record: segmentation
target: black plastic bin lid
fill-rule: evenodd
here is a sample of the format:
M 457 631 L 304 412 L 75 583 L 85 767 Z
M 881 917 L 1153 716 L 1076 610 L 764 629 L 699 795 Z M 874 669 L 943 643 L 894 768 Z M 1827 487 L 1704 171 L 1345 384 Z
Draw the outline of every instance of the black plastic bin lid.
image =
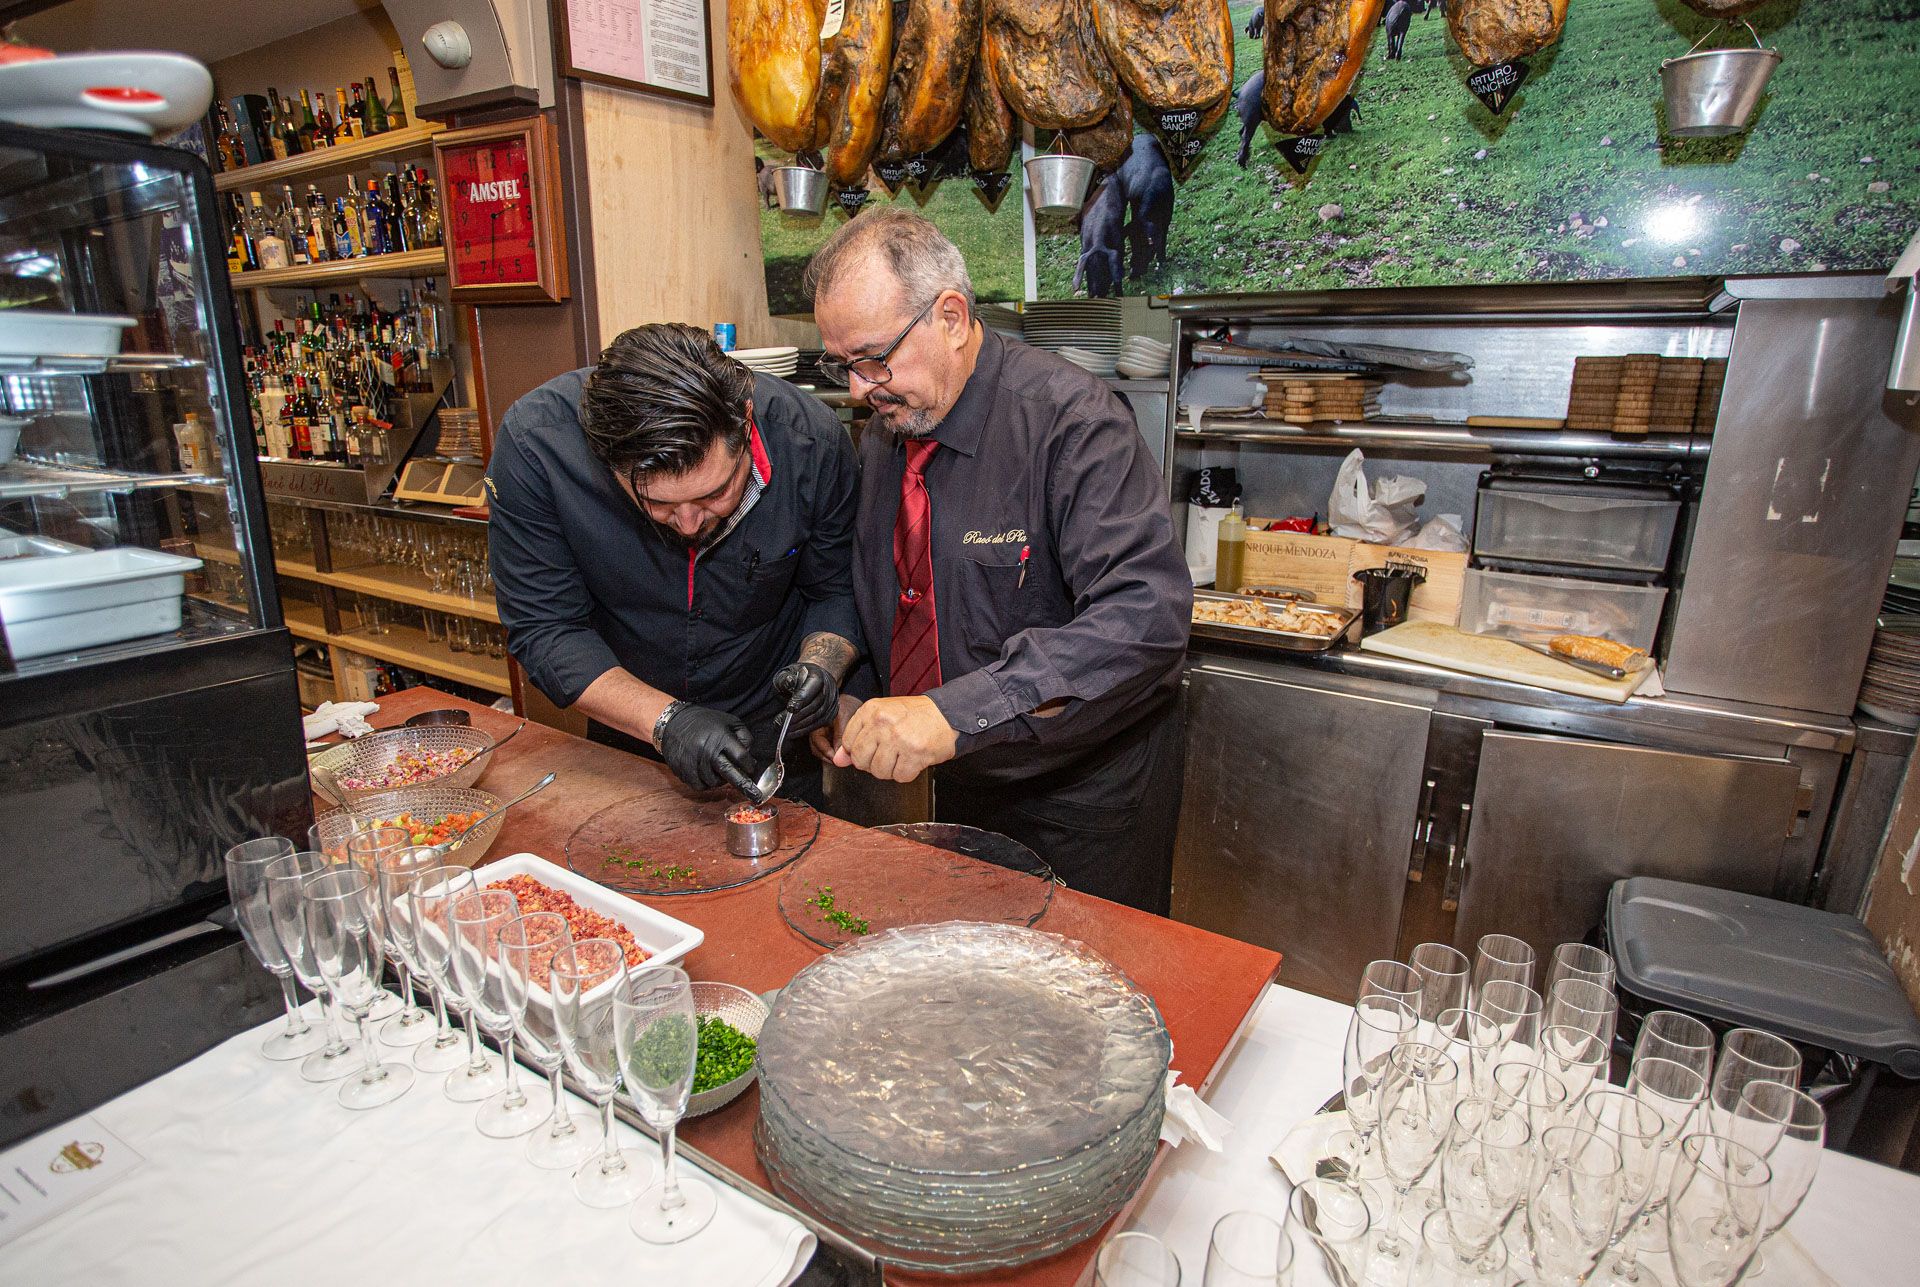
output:
M 1658 878 L 1638 877 L 1616 881 L 1609 895 L 1607 931 L 1621 989 L 1655 1004 L 1726 1022 L 1768 1030 L 1791 1040 L 1886 1065 L 1903 1078 L 1920 1077 L 1920 1021 L 1879 948 L 1858 919 L 1762 897 Z

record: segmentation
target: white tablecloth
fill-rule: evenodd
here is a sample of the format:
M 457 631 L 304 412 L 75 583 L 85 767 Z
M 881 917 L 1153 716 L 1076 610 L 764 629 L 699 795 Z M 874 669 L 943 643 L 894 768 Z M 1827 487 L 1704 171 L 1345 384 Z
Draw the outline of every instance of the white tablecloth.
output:
M 1159 1167 L 1136 1206 L 1129 1226 L 1166 1239 L 1183 1264 L 1183 1282 L 1200 1282 L 1212 1224 L 1229 1210 L 1256 1209 L 1283 1218 L 1291 1186 L 1267 1157 L 1289 1130 L 1339 1090 L 1341 1046 L 1351 1007 L 1275 985 L 1264 995 L 1238 1044 L 1218 1070 L 1204 1098 L 1235 1125 L 1220 1154 L 1183 1144 Z M 1769 1268 L 1756 1287 L 1793 1287 L 1830 1282 L 1846 1287 L 1886 1287 L 1890 1284 L 1920 1282 L 1920 1177 L 1828 1150 L 1807 1200 L 1786 1230 L 1820 1269 L 1811 1273 L 1791 1254 L 1777 1255 L 1778 1239 L 1768 1245 Z
M 93 1115 L 146 1159 L 139 1169 L 0 1249 L 0 1283 L 169 1284 L 499 1284 L 503 1287 L 562 1282 L 700 1283 L 703 1287 L 785 1287 L 811 1260 L 815 1239 L 798 1223 L 711 1180 L 722 1201 L 712 1225 L 684 1243 L 665 1248 L 642 1243 L 627 1227 L 628 1208 L 591 1210 L 574 1198 L 569 1173 L 538 1170 L 524 1159 L 525 1139 L 489 1140 L 474 1128 L 477 1105 L 451 1103 L 441 1089 L 446 1074 L 419 1073 L 414 1087 L 394 1103 L 355 1113 L 335 1102 L 338 1085 L 303 1082 L 294 1063 L 270 1063 L 257 1054 L 270 1026 L 240 1036 L 95 1110 Z M 617 1122 L 624 1143 L 657 1158 L 658 1144 Z M 547 1088 L 528 1073 L 527 1090 L 544 1102 Z M 591 1116 L 591 1107 L 575 1099 L 574 1111 Z

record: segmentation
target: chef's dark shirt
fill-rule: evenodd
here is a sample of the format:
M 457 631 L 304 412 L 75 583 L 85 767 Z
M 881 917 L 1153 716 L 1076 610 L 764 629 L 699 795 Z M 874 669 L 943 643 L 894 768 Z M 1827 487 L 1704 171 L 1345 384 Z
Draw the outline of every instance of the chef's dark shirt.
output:
M 687 547 L 664 537 L 588 448 L 578 409 L 590 367 L 561 375 L 520 398 L 502 420 L 489 470 L 490 554 L 509 649 L 543 693 L 564 708 L 601 675 L 618 666 L 668 695 L 729 712 L 751 722 L 769 717 L 778 703 L 769 688 L 773 673 L 794 659 L 804 637 L 821 631 L 858 642 L 851 578 L 856 466 L 851 440 L 831 410 L 777 378 L 757 375 L 752 401 L 769 472 L 759 496 L 730 532 L 691 561 Z
M 1164 480 L 1127 406 L 1101 380 L 1042 350 L 986 332 L 974 371 L 955 406 L 932 435 L 941 445 L 925 469 L 931 505 L 934 597 L 943 683 L 927 693 L 959 734 L 957 771 L 976 778 L 1017 782 L 1100 759 L 1099 751 L 1132 724 L 1165 711 L 1177 686 L 1189 634 L 1192 582 L 1174 538 Z M 891 553 L 906 453 L 892 435 L 871 427 L 862 440 L 856 595 L 877 682 L 885 690 L 899 587 Z M 1036 707 L 1067 698 L 1058 714 L 1035 716 Z

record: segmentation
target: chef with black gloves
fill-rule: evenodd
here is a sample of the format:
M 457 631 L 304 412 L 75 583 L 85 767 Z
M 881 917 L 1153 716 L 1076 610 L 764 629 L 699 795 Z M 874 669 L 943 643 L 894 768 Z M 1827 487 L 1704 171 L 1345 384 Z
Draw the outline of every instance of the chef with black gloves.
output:
M 776 719 L 791 710 L 790 738 L 831 721 L 858 637 L 851 568 L 857 470 L 849 436 L 827 407 L 777 378 L 753 373 L 724 354 L 704 331 L 682 324 L 652 324 L 626 331 L 604 350 L 597 366 L 564 373 L 517 400 L 500 423 L 488 476 L 490 558 L 510 651 L 540 690 L 561 707 L 577 706 L 589 719 L 589 738 L 665 762 L 687 785 L 704 790 L 729 784 L 745 791 L 772 757 Z M 785 794 L 821 804 L 819 768 L 811 756 L 789 756 Z

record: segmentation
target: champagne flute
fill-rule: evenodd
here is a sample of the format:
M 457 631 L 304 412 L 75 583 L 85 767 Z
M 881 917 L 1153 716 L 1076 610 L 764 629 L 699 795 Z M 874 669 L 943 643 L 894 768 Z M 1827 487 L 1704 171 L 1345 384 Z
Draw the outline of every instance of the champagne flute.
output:
M 1544 991 L 1550 996 L 1557 985 L 1564 979 L 1582 979 L 1612 992 L 1616 982 L 1615 964 L 1611 955 L 1599 948 L 1582 943 L 1572 942 L 1558 945 L 1552 954 Z
M 1280 1224 L 1261 1211 L 1235 1211 L 1222 1216 L 1213 1227 L 1203 1279 L 1204 1287 L 1281 1287 L 1290 1276 L 1295 1247 Z
M 570 1171 L 594 1151 L 594 1142 L 586 1132 L 592 1122 L 569 1113 L 560 1076 L 564 1062 L 549 985 L 553 953 L 573 940 L 564 915 L 550 911 L 524 915 L 502 927 L 497 936 L 498 959 L 505 978 L 506 999 L 521 1045 L 548 1077 L 552 1109 L 544 1127 L 530 1135 L 526 1152 L 529 1161 L 542 1169 Z
M 375 912 L 378 897 L 368 873 L 353 867 L 332 867 L 302 878 L 300 889 L 307 934 L 315 962 L 331 993 L 356 1024 L 364 1065 L 360 1075 L 343 1083 L 338 1093 L 339 1102 L 349 1109 L 364 1110 L 391 1102 L 411 1088 L 415 1071 L 405 1063 L 381 1063 L 377 1044 L 369 1028 L 382 974 L 381 939 Z
M 322 1047 L 299 1065 L 303 1079 L 315 1082 L 332 1081 L 351 1073 L 359 1047 L 341 1037 L 334 1008 L 335 1001 L 318 968 L 308 938 L 301 889 L 303 879 L 329 867 L 323 855 L 309 850 L 273 859 L 267 866 L 264 879 L 271 923 L 276 939 L 297 979 L 320 999 L 325 1041 Z
M 1797 1048 L 1778 1036 L 1758 1029 L 1738 1028 L 1729 1032 L 1723 1040 L 1708 1099 L 1709 1112 L 1714 1133 L 1724 1135 L 1729 1133 L 1733 1117 L 1747 1085 L 1755 1081 L 1770 1081 L 1797 1088 L 1801 1072 L 1801 1057 Z
M 1755 1081 L 1747 1084 L 1734 1117 L 1734 1138 L 1764 1155 L 1773 1175 L 1768 1189 L 1766 1218 L 1761 1235 L 1762 1246 L 1789 1221 L 1802 1203 L 1818 1171 L 1826 1133 L 1826 1116 L 1823 1106 L 1803 1091 L 1774 1082 Z M 1765 1271 L 1764 1250 L 1759 1250 L 1745 1277 L 1756 1278 Z M 1764 1150 L 1757 1144 L 1772 1139 Z
M 466 868 L 445 864 L 442 855 L 432 846 L 407 847 L 385 856 L 379 863 L 379 889 L 391 944 L 409 979 L 420 978 L 433 1003 L 434 1029 L 431 1042 L 421 1038 L 412 1058 L 415 1068 L 424 1072 L 447 1072 L 465 1062 L 460 1036 L 449 1024 L 444 996 L 432 979 L 419 940 L 421 932 L 420 901 L 412 895 L 416 884 L 424 884 L 429 890 L 448 881 L 473 880 Z M 388 1029 L 400 1020 L 388 1021 Z
M 274 933 L 266 895 L 265 873 L 272 861 L 295 853 L 292 842 L 276 835 L 246 841 L 227 850 L 224 861 L 227 883 L 237 924 L 253 956 L 280 982 L 286 1013 L 286 1027 L 266 1040 L 260 1050 L 268 1060 L 283 1061 L 304 1058 L 325 1044 L 325 1036 L 309 1024 L 300 1011 L 293 970 Z
M 1494 1102 L 1522 1113 L 1526 1118 L 1537 1140 L 1543 1138 L 1545 1131 L 1558 1124 L 1569 1098 L 1567 1087 L 1559 1077 L 1535 1063 L 1515 1060 L 1502 1063 L 1493 1070 Z
M 1705 1083 L 1710 1083 L 1713 1073 L 1715 1042 L 1711 1029 L 1697 1018 L 1673 1010 L 1658 1010 L 1649 1013 L 1643 1020 L 1633 1053 L 1633 1063 L 1636 1067 L 1643 1058 L 1665 1059 L 1694 1069 Z
M 1622 1248 L 1644 1214 L 1660 1175 L 1663 1152 L 1671 1140 L 1668 1124 L 1660 1110 L 1630 1091 L 1609 1086 L 1589 1091 L 1581 1101 L 1577 1124 L 1614 1146 L 1621 1156 L 1620 1204 L 1609 1246 L 1615 1253 L 1602 1276 L 1594 1280 L 1596 1287 L 1602 1282 L 1631 1283 L 1638 1279 L 1620 1279 L 1617 1268 L 1622 1262 Z
M 1370 962 L 1365 968 L 1357 994 L 1357 999 L 1373 996 L 1383 996 L 1402 1001 L 1417 1013 L 1420 1008 L 1424 979 L 1413 967 L 1396 961 L 1383 959 Z
M 1454 1008 L 1440 1012 L 1436 1024 L 1439 1041 L 1468 1072 L 1472 1096 L 1485 1099 L 1493 1095 L 1492 1075 L 1506 1044 L 1501 1028 L 1471 1009 Z
M 1665 1246 L 1664 1204 L 1676 1156 L 1676 1142 L 1689 1133 L 1700 1114 L 1709 1088 L 1704 1078 L 1692 1067 L 1667 1059 L 1650 1057 L 1636 1060 L 1626 1089 L 1660 1113 L 1664 1122 L 1659 1163 L 1652 1190 L 1652 1197 L 1644 1211 L 1636 1237 L 1621 1239 L 1621 1248 L 1610 1270 L 1615 1282 L 1637 1283 L 1637 1249 L 1662 1250 Z
M 1378 1120 L 1374 1094 L 1393 1048 L 1410 1039 L 1417 1026 L 1417 1015 L 1407 1003 L 1389 996 L 1361 996 L 1350 1021 L 1343 1051 L 1343 1092 L 1346 1110 L 1357 1142 L 1349 1173 L 1357 1177 Z
M 1611 1056 L 1610 1046 L 1606 1040 L 1583 1028 L 1563 1025 L 1542 1029 L 1538 1055 L 1539 1067 L 1560 1080 L 1568 1094 L 1562 1113 L 1575 1114 L 1588 1089 L 1605 1083 Z
M 1595 1133 L 1573 1126 L 1554 1126 L 1541 1135 L 1541 1147 L 1535 1159 L 1526 1222 L 1528 1240 L 1537 1272 L 1534 1281 L 1554 1287 L 1575 1287 L 1588 1277 L 1613 1234 L 1620 1195 L 1621 1161 L 1618 1150 Z
M 1531 946 L 1519 939 L 1508 935 L 1490 934 L 1478 939 L 1473 973 L 1471 1008 L 1481 1009 L 1480 1001 L 1488 985 L 1498 979 L 1527 986 L 1532 983 L 1537 957 Z
M 550 990 L 555 1008 L 556 1026 L 565 1062 L 602 1118 L 602 1138 L 598 1158 L 585 1161 L 572 1177 L 575 1193 L 588 1207 L 615 1208 L 627 1205 L 649 1188 L 653 1180 L 652 1162 L 637 1149 L 618 1147 L 613 1126 L 613 1100 L 620 1085 L 622 1070 L 614 1019 L 613 998 L 628 977 L 624 947 L 608 939 L 577 940 L 556 949 L 550 961 Z
M 1393 1194 L 1374 1249 L 1380 1258 L 1412 1261 L 1411 1249 L 1397 1230 L 1398 1215 L 1413 1187 L 1434 1163 L 1451 1127 L 1453 1110 L 1459 1094 L 1458 1066 L 1445 1052 L 1431 1046 L 1408 1042 L 1394 1047 L 1378 1089 L 1379 1133 L 1382 1158 Z
M 1497 1274 L 1506 1268 L 1506 1253 L 1499 1236 L 1526 1192 L 1530 1177 L 1534 1134 L 1522 1111 L 1481 1098 L 1467 1097 L 1455 1104 L 1452 1129 L 1441 1163 L 1442 1214 L 1448 1215 L 1448 1233 L 1462 1260 L 1479 1272 Z
M 521 1088 L 514 1052 L 515 1028 L 506 993 L 506 974 L 497 957 L 497 933 L 521 914 L 516 897 L 506 889 L 483 889 L 459 897 L 448 910 L 452 932 L 452 973 L 474 1019 L 501 1047 L 505 1082 L 501 1091 L 482 1103 L 475 1120 L 480 1133 L 491 1138 L 515 1138 L 537 1128 L 547 1115 Z
M 1295 1262 L 1301 1262 L 1308 1246 L 1319 1251 L 1329 1277 L 1344 1287 L 1359 1282 L 1367 1259 L 1368 1236 L 1372 1226 L 1372 1215 L 1362 1190 L 1350 1182 L 1316 1176 L 1294 1186 L 1290 1194 L 1285 1229 L 1295 1248 Z
M 1478 1258 L 1463 1252 L 1455 1240 L 1448 1210 L 1442 1209 L 1428 1215 L 1422 1225 L 1422 1248 L 1412 1279 L 1424 1287 L 1506 1287 L 1508 1279 L 1508 1257 L 1505 1245 L 1496 1236 Z
M 1555 984 L 1549 996 L 1543 1021 L 1543 1026 L 1563 1026 L 1581 1028 L 1596 1035 L 1604 1046 L 1610 1046 L 1616 1029 L 1618 1006 L 1617 999 L 1611 989 L 1585 979 L 1567 978 Z
M 1427 942 L 1416 945 L 1409 957 L 1409 965 L 1420 975 L 1422 986 L 1417 1008 L 1424 1023 L 1434 1024 L 1445 1011 L 1466 1008 L 1471 974 L 1471 964 L 1464 955 L 1449 945 L 1436 942 Z
M 1771 1172 L 1766 1159 L 1737 1141 L 1717 1135 L 1693 1134 L 1680 1141 L 1679 1152 L 1667 1196 L 1668 1243 L 1678 1287 L 1729 1287 L 1741 1277 L 1762 1237 L 1768 1213 Z
M 1177 1256 L 1159 1239 L 1145 1232 L 1131 1231 L 1115 1235 L 1106 1241 L 1095 1256 L 1095 1287 L 1180 1287 L 1181 1269 Z
M 1538 1037 L 1544 1010 L 1541 997 L 1526 985 L 1509 980 L 1496 979 L 1489 982 L 1481 992 L 1475 1009 L 1499 1030 L 1501 1046 L 1499 1061 L 1516 1060 L 1531 1063 L 1536 1060 Z
M 685 1110 L 694 1077 L 698 1042 L 698 1018 L 688 976 L 676 966 L 666 965 L 636 970 L 615 987 L 612 999 L 618 1054 L 625 1087 L 644 1121 L 657 1133 L 662 1149 L 662 1180 L 633 1206 L 628 1225 L 643 1241 L 655 1244 L 679 1243 L 708 1227 L 718 1204 L 712 1184 L 697 1177 L 680 1178 L 675 1164 L 676 1127 Z
M 378 872 L 380 859 L 412 845 L 411 833 L 401 826 L 365 826 L 346 837 L 345 860 L 354 863 L 367 873 L 374 892 L 376 924 L 385 943 L 384 912 L 378 897 Z M 405 1002 L 382 985 L 378 990 L 371 1020 L 384 1023 L 381 1036 L 389 1044 L 402 1045 L 425 1038 L 427 1014 L 413 1004 L 410 992 Z M 404 1028 L 395 1028 L 394 1019 L 411 1020 Z M 387 1036 L 388 1030 L 393 1030 L 399 1040 L 390 1040 Z
M 505 1073 L 495 1065 L 479 1040 L 480 1025 L 462 993 L 454 973 L 455 930 L 451 922 L 452 908 L 460 899 L 478 890 L 477 882 L 471 871 L 462 868 L 431 884 L 423 878 L 416 881 L 412 893 L 418 920 L 416 938 L 422 960 L 445 1003 L 461 1017 L 467 1032 L 467 1056 L 462 1065 L 449 1072 L 444 1085 L 446 1097 L 455 1102 L 478 1102 L 490 1098 L 505 1086 Z

